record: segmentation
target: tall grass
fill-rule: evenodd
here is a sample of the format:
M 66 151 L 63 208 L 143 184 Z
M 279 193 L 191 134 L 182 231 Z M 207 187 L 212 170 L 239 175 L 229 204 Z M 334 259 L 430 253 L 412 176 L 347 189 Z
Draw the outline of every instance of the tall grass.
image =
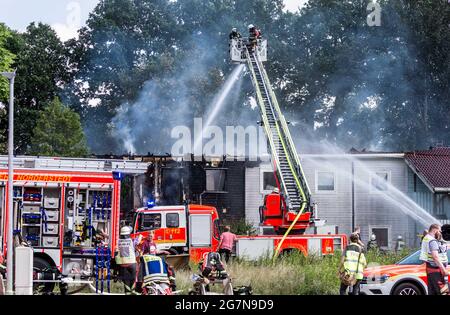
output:
M 245 261 L 236 259 L 228 264 L 227 269 L 233 280 L 233 286 L 252 286 L 254 294 L 263 295 L 329 295 L 338 294 L 340 283 L 337 274 L 339 264 L 341 257 L 340 252 L 332 256 L 320 257 L 305 257 L 300 253 L 293 252 L 292 254 L 278 258 L 274 264 L 270 258 L 262 259 L 256 262 Z M 384 253 L 376 251 L 371 251 L 366 255 L 368 263 L 376 263 L 381 265 L 392 264 L 397 262 L 410 253 L 407 249 L 400 253 Z M 192 271 L 179 271 L 177 274 L 177 284 L 179 290 L 183 290 L 183 294 L 187 294 L 194 284 L 190 279 L 193 273 Z M 196 266 L 191 266 L 191 269 L 197 272 Z

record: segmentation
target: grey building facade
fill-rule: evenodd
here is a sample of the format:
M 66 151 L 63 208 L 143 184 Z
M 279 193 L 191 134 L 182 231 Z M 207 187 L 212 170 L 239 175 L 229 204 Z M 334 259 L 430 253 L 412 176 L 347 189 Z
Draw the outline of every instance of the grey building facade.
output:
M 376 234 L 380 247 L 387 249 L 394 249 L 399 235 L 403 238 L 409 246 L 416 247 L 419 243 L 419 235 L 427 225 L 411 218 L 416 214 L 410 210 L 419 211 L 418 207 L 412 207 L 409 195 L 411 170 L 405 162 L 405 154 L 339 154 L 337 155 L 302 155 L 301 160 L 306 177 L 310 187 L 313 201 L 316 205 L 316 215 L 328 225 L 337 225 L 340 233 L 349 234 L 356 227 L 360 226 L 362 241 L 367 242 L 372 234 Z M 257 225 L 259 221 L 258 207 L 263 203 L 263 196 L 272 190 L 274 184 L 269 179 L 273 171 L 271 164 L 261 164 L 260 166 L 246 169 L 246 219 L 253 224 Z

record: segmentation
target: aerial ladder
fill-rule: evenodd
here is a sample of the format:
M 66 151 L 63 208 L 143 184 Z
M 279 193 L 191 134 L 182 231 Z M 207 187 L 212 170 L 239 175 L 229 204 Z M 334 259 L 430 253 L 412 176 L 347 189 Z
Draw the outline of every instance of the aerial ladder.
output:
M 238 37 L 230 39 L 230 54 L 232 63 L 247 64 L 256 94 L 256 99 L 262 116 L 262 125 L 268 140 L 268 146 L 274 170 L 274 174 L 278 187 L 272 194 L 265 196 L 264 204 L 260 209 L 261 226 L 273 229 L 274 234 L 284 235 L 283 241 L 290 234 L 304 234 L 306 229 L 314 223 L 310 189 L 306 180 L 303 169 L 286 120 L 282 112 L 263 64 L 267 59 L 267 40 L 262 38 L 252 39 Z

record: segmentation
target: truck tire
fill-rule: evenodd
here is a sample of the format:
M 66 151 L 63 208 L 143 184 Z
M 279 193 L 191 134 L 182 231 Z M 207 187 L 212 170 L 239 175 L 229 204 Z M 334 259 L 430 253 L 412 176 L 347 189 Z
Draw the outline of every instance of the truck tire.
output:
M 303 252 L 300 250 L 296 248 L 288 248 L 290 249 L 286 249 L 282 250 L 278 256 L 278 258 L 282 259 L 285 258 L 291 257 L 293 256 L 297 257 L 301 255 L 304 256 Z
M 399 285 L 394 289 L 393 294 L 394 295 L 422 295 L 422 292 L 417 285 L 410 282 L 406 282 Z
M 38 273 L 46 271 L 51 270 L 53 266 L 46 260 L 40 257 L 34 257 L 33 262 L 33 267 L 34 273 Z M 33 284 L 33 290 L 35 294 L 43 294 L 43 295 L 52 293 L 55 287 L 55 283 L 46 283 L 42 284 L 38 283 Z M 35 275 L 33 275 L 33 278 L 35 278 Z

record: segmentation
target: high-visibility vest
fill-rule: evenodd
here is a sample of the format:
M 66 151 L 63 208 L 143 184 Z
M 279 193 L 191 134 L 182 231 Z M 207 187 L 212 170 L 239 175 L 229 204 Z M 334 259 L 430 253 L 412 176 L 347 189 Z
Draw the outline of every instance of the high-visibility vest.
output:
M 129 239 L 119 239 L 118 242 L 118 253 L 115 258 L 117 266 L 118 265 L 124 265 L 136 263 L 136 257 L 135 250 L 132 239 L 128 238 Z
M 433 237 L 427 234 L 423 239 L 422 241 L 421 248 L 420 260 L 425 262 L 432 263 L 434 264 L 434 260 L 432 256 L 432 254 L 430 250 L 430 243 L 431 241 L 435 241 L 437 240 Z
M 164 282 L 168 283 L 169 281 L 168 267 L 166 262 L 162 258 L 155 255 L 142 255 L 143 271 L 144 271 L 143 275 L 143 279 L 144 285 L 148 285 L 152 282 L 157 282 L 159 283 Z
M 346 249 L 345 254 L 344 265 L 344 269 L 348 271 L 349 273 L 354 274 L 357 280 L 363 280 L 363 272 L 366 265 L 366 259 L 361 246 L 355 243 L 351 243 Z

